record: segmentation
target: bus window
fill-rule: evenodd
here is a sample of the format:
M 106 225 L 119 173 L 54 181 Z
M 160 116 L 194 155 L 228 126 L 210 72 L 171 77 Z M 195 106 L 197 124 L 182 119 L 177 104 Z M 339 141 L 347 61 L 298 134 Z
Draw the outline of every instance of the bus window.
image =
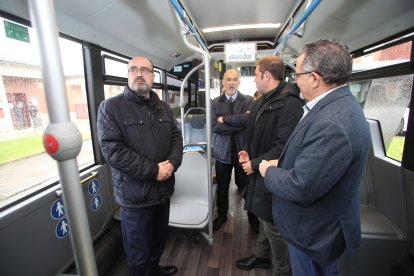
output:
M 352 82 L 350 86 L 352 92 L 363 108 L 366 118 L 380 120 L 385 149 L 387 156 L 401 162 L 405 139 L 406 120 L 408 119 L 407 107 L 408 107 L 413 87 L 413 74 L 406 74 L 408 75 L 391 76 Z M 409 62 L 412 48 L 412 42 L 408 41 L 352 59 L 354 71 L 361 71 L 379 68 L 396 64 L 401 63 Z
M 171 76 L 172 75 L 167 75 L 167 83 L 168 87 L 174 87 L 174 89 L 173 90 L 169 89 L 168 92 L 168 99 L 166 100 L 169 104 L 176 118 L 179 118 L 181 113 L 180 102 L 180 89 L 182 84 L 182 80 L 176 78 Z M 184 104 L 187 104 L 188 98 L 188 93 L 186 90 L 188 86 L 188 82 L 187 82 L 184 87 L 184 96 L 183 98 Z
M 352 93 L 356 96 L 363 108 L 366 117 L 380 121 L 384 144 L 387 156 L 398 161 L 402 161 L 402 155 L 404 147 L 405 137 L 406 121 L 408 117 L 407 107 L 409 103 L 413 84 L 413 74 L 399 76 L 382 78 L 364 81 L 358 81 L 350 84 Z
M 122 93 L 124 90 L 125 86 L 113 85 L 104 85 L 104 95 L 105 99 L 107 99 L 111 97 L 115 96 Z
M 407 42 L 403 43 L 390 47 L 367 54 L 357 58 L 353 58 L 353 72 L 357 72 L 369 70 L 376 69 L 388 66 L 402 63 L 410 61 L 411 50 L 412 46 L 412 41 Z M 379 45 L 379 47 L 383 45 Z
M 40 59 L 36 34 L 33 29 L 12 21 L 1 18 L 3 25 L 16 26 L 26 31 L 27 37 L 8 37 L 3 31 L 0 35 L 0 42 L 2 46 L 0 50 L 0 184 L 0 208 L 26 195 L 51 184 L 58 180 L 58 172 L 56 162 L 44 150 L 42 142 L 43 131 L 49 123 L 49 119 L 42 76 Z M 83 141 L 81 152 L 77 158 L 80 170 L 94 163 L 89 118 L 85 85 L 84 70 L 81 44 L 61 38 L 59 40 L 71 121 L 75 123 L 82 135 Z
M 102 54 L 104 65 L 104 69 L 105 75 L 109 75 L 123 78 L 127 78 L 128 66 L 128 60 L 127 60 L 123 58 L 103 51 Z

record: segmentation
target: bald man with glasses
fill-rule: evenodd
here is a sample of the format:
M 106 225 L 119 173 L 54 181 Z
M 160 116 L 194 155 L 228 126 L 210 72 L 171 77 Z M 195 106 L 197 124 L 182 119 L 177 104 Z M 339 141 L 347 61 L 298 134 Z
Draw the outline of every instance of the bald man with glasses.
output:
M 159 99 L 158 95 L 151 89 L 154 81 L 153 62 L 147 58 L 140 55 L 131 59 L 128 64 L 128 84 L 125 88 L 123 93 L 103 101 L 99 107 L 97 125 L 99 142 L 103 156 L 111 167 L 115 200 L 121 206 L 122 216 L 121 223 L 124 247 L 127 259 L 129 275 L 139 276 L 174 275 L 178 269 L 174 266 L 160 266 L 159 262 L 165 246 L 168 230 L 170 199 L 174 191 L 174 173 L 182 163 L 183 143 L 181 133 L 178 129 L 172 112 L 168 104 Z

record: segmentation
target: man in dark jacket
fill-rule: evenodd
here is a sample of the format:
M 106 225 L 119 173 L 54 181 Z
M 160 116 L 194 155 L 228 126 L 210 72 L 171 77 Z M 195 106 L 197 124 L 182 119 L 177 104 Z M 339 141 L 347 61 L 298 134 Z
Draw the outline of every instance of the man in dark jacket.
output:
M 153 64 L 150 60 L 142 56 L 137 56 L 130 60 L 128 67 L 128 85 L 122 94 L 108 99 L 101 103 L 98 112 L 98 137 L 102 153 L 104 157 L 111 167 L 115 199 L 122 209 L 122 229 L 124 246 L 130 275 L 171 275 L 177 273 L 177 268 L 173 266 L 158 266 L 165 244 L 168 230 L 170 198 L 174 191 L 174 173 L 182 163 L 183 141 L 174 119 L 171 109 L 166 103 L 160 100 L 155 92 L 151 90 L 154 79 Z
M 225 72 L 222 83 L 225 92 L 220 96 L 216 97 L 212 102 L 211 122 L 212 130 L 215 135 L 213 145 L 213 152 L 212 154 L 215 159 L 215 165 L 217 184 L 217 217 L 213 223 L 213 229 L 218 230 L 227 220 L 228 204 L 229 206 L 228 195 L 228 191 L 233 167 L 235 172 L 235 182 L 239 191 L 243 191 L 246 185 L 246 181 L 247 177 L 239 163 L 238 156 L 238 152 L 246 146 L 245 129 L 247 123 L 248 117 L 243 115 L 250 111 L 253 104 L 253 97 L 244 95 L 237 90 L 240 83 L 240 79 L 238 71 L 234 69 L 230 69 Z
M 238 260 L 235 266 L 246 271 L 254 268 L 270 268 L 273 263 L 273 276 L 289 275 L 290 271 L 289 258 L 287 244 L 280 234 L 277 225 L 273 223 L 272 210 L 272 194 L 265 189 L 264 180 L 259 171 L 259 165 L 262 160 L 277 159 L 281 153 L 283 148 L 291 133 L 303 114 L 302 104 L 297 87 L 283 81 L 285 70 L 284 62 L 276 56 L 266 56 L 256 62 L 255 80 L 258 91 L 266 93 L 256 102 L 253 108 L 247 130 L 247 151 L 240 152 L 240 161 L 243 165 L 243 169 L 250 176 L 246 191 L 245 209 L 251 212 L 259 217 L 260 225 L 259 235 L 256 244 L 255 254 L 249 257 Z M 270 263 L 270 250 L 273 257 Z

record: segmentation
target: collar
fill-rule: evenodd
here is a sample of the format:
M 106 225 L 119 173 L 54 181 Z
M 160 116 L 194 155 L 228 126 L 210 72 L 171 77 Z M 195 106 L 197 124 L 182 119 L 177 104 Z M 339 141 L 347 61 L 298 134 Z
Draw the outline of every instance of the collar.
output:
M 306 103 L 304 106 L 306 106 L 309 112 L 320 100 L 321 100 L 329 94 L 335 90 L 345 86 L 348 84 L 343 84 L 345 85 L 338 86 L 332 89 L 325 92 L 314 99 Z
M 229 100 L 230 97 L 232 97 L 233 101 L 234 101 L 237 99 L 238 95 L 238 90 L 231 96 L 228 96 L 225 92 L 224 94 L 227 100 Z
M 281 90 L 282 90 L 286 83 L 285 81 L 280 81 L 277 87 L 276 87 L 269 91 L 265 93 L 264 94 L 263 96 L 265 100 L 267 100 L 273 96 L 274 95 L 275 95 L 279 94 Z
M 136 94 L 136 93 L 129 88 L 129 86 L 125 86 L 125 90 L 127 97 L 133 101 L 137 102 L 139 104 L 146 104 L 147 106 L 151 106 L 157 102 L 158 97 L 156 93 L 154 91 L 150 90 L 149 92 L 149 96 L 148 98 L 144 96 Z

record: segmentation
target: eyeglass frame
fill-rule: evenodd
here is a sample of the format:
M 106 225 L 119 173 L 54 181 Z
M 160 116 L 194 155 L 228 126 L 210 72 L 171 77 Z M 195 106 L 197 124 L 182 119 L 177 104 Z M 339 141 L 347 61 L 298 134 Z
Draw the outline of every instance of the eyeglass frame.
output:
M 139 67 L 131 66 L 128 70 L 129 74 L 130 73 L 134 72 L 132 73 L 138 74 L 139 71 L 142 74 L 148 74 L 153 73 L 153 70 L 149 69 L 151 68 L 145 67 Z
M 298 78 L 298 76 L 308 74 L 314 73 L 314 71 L 312 71 L 308 72 L 294 73 L 291 73 L 290 78 L 291 76 L 292 80 L 297 80 Z

